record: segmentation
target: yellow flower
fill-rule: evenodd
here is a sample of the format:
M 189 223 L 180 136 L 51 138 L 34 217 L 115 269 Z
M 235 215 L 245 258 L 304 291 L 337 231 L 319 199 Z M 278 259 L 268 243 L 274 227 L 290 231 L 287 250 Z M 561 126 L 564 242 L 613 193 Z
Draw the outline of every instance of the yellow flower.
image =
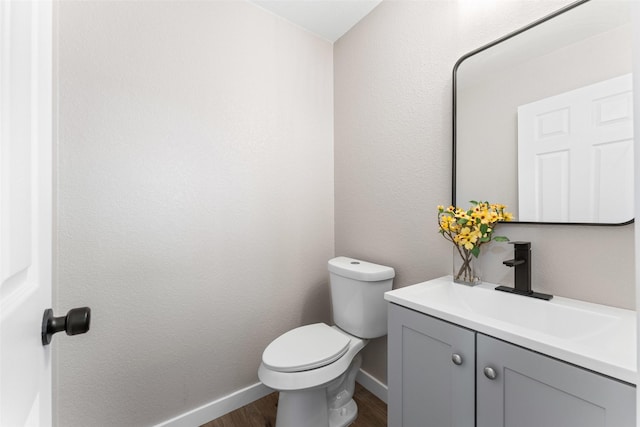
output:
M 456 218 L 461 219 L 467 219 L 467 220 L 471 218 L 466 212 L 461 210 L 457 210 L 455 214 Z
M 478 219 L 484 224 L 488 224 L 490 221 L 490 215 L 488 211 L 484 210 L 478 214 Z
M 448 240 L 459 246 L 471 251 L 477 256 L 477 251 L 481 245 L 490 241 L 494 238 L 493 234 L 496 224 L 502 221 L 509 221 L 513 220 L 513 214 L 503 211 L 507 206 L 500 204 L 490 204 L 487 202 L 471 202 L 472 206 L 467 210 L 452 206 L 450 206 L 445 209 L 443 205 L 438 205 L 438 220 L 440 228 L 440 233 Z M 495 236 L 495 239 L 502 241 L 509 240 L 502 236 Z
M 459 232 L 454 238 L 454 239 L 459 246 L 463 246 L 469 250 L 473 249 L 476 243 L 481 236 L 481 233 L 476 228 L 472 229 L 468 227 L 463 227 Z
M 452 217 L 448 216 L 444 216 L 441 218 L 440 225 L 443 230 L 448 230 L 450 229 L 450 225 L 453 219 Z

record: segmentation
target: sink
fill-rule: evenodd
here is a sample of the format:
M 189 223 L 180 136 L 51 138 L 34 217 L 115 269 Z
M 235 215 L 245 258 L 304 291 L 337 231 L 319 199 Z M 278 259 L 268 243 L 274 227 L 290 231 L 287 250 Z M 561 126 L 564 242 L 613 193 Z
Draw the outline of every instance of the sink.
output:
M 566 299 L 557 299 L 546 301 L 494 291 L 495 285 L 484 285 L 472 287 L 440 282 L 425 289 L 425 297 L 453 306 L 462 311 L 467 311 L 478 316 L 485 316 L 503 322 L 562 339 L 578 340 L 599 334 L 608 329 L 615 328 L 616 324 L 620 322 L 620 317 L 609 313 L 596 310 L 592 307 L 572 301 L 568 304 Z
M 503 292 L 495 291 L 496 284 L 483 284 L 471 287 L 454 283 L 451 276 L 441 278 L 387 292 L 384 297 L 388 301 L 442 319 L 550 356 L 632 383 L 636 383 L 636 313 L 633 311 L 555 296 L 551 301 L 546 301 Z

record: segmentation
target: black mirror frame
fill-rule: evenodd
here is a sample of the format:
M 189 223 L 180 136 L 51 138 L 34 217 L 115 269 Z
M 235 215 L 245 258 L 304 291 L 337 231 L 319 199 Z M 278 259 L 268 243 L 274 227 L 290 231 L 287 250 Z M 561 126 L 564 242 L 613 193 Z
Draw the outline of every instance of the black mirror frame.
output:
M 578 0 L 556 11 L 527 25 L 468 53 L 462 56 L 455 64 L 453 69 L 452 92 L 452 173 L 452 205 L 456 206 L 456 171 L 457 135 L 456 131 L 457 123 L 457 107 L 456 103 L 457 85 L 457 70 L 463 61 L 474 55 L 490 48 L 513 37 L 537 26 L 574 8 L 590 1 L 591 0 Z M 622 226 L 634 223 L 634 217 L 631 220 L 620 223 L 605 223 L 553 222 L 518 221 L 506 222 L 503 224 L 538 224 L 547 225 L 608 226 Z

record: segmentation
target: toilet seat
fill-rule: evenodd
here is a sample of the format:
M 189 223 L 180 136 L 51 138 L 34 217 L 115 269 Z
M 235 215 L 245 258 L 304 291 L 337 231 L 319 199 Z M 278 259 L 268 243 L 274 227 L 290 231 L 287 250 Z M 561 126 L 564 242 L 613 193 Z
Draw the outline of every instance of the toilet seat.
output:
M 262 357 L 262 361 L 266 368 L 279 372 L 298 372 L 316 369 L 332 363 L 344 355 L 349 347 L 350 340 L 346 335 L 323 323 L 317 323 L 296 328 L 287 332 L 274 340 L 265 350 Z

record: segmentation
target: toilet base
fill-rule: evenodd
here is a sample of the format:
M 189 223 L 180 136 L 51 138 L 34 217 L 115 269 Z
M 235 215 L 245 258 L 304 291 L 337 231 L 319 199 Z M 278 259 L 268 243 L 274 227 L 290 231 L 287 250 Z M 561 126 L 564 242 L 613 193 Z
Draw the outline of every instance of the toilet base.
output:
M 327 410 L 326 390 L 321 388 L 319 389 L 291 393 L 287 392 L 280 392 L 276 421 L 276 427 L 346 427 L 352 424 L 358 416 L 358 410 L 355 402 L 352 398 L 347 404 L 340 408 Z
M 324 386 L 315 388 L 291 391 L 280 391 L 276 421 L 276 427 L 346 427 L 353 423 L 358 414 L 357 406 L 353 398 L 356 376 L 361 364 L 362 356 L 358 353 L 352 361 L 348 370 L 340 376 Z
M 350 425 L 354 422 L 357 417 L 358 413 L 357 405 L 352 398 L 344 407 L 337 409 L 331 409 L 329 416 L 329 427 L 345 427 Z
M 318 388 L 314 389 L 290 392 L 280 390 L 276 420 L 276 427 L 298 427 L 302 426 L 311 427 L 329 427 L 329 420 L 326 393 L 326 388 Z

